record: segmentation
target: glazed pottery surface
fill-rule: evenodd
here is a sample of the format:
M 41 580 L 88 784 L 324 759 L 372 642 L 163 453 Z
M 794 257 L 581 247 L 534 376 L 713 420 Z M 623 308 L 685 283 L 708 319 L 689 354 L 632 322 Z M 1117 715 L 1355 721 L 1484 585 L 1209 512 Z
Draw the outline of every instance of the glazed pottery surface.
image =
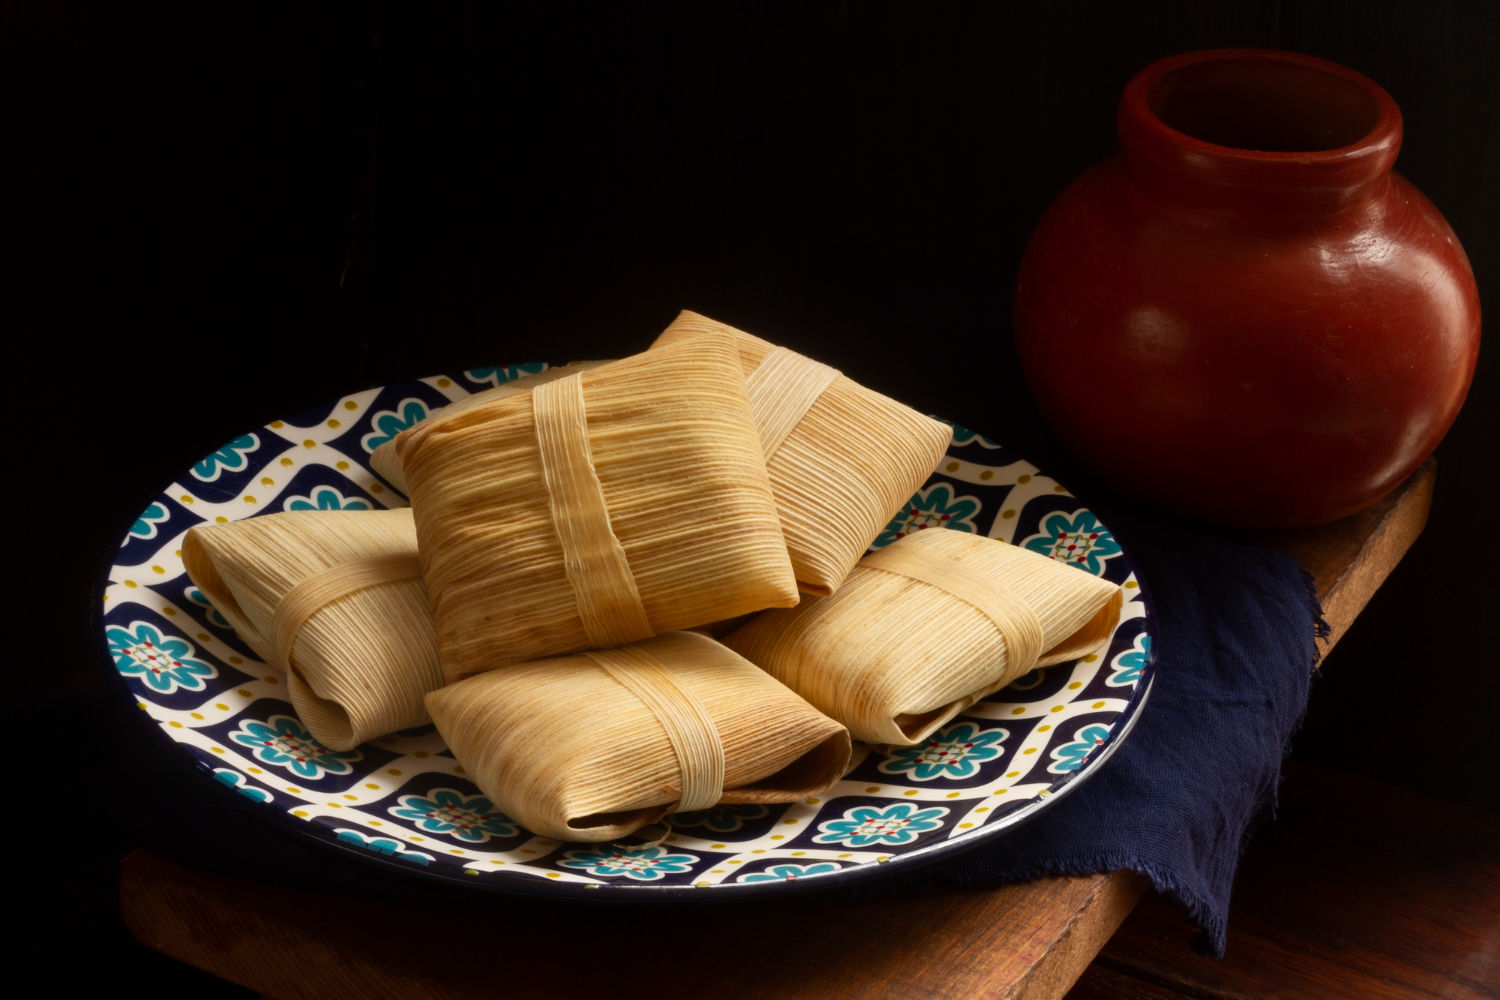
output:
M 1365 507 L 1399 483 L 1437 447 L 1463 402 L 1477 360 L 1480 321 L 1477 291 L 1467 259 L 1448 223 L 1423 195 L 1391 169 L 1402 139 L 1401 114 L 1391 98 L 1372 81 L 1338 64 L 1286 52 L 1222 50 L 1182 54 L 1153 64 L 1130 81 L 1117 112 L 1122 151 L 1081 176 L 1053 204 L 1033 235 L 1019 272 L 1015 321 L 1020 358 L 1039 405 L 1061 442 L 1105 480 L 1158 508 L 1202 520 L 1248 527 L 1283 527 L 1327 522 Z

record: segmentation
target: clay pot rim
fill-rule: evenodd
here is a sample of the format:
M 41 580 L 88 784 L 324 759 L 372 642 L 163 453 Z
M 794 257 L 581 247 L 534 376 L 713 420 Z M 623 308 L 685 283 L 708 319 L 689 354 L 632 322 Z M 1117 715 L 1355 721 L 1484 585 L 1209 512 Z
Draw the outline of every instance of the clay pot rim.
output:
M 1123 130 L 1128 125 L 1188 151 L 1245 162 L 1335 165 L 1384 154 L 1393 156 L 1402 139 L 1402 115 L 1394 99 L 1373 80 L 1342 64 L 1301 53 L 1271 49 L 1230 48 L 1191 51 L 1160 59 L 1141 70 L 1126 86 L 1117 113 Z M 1325 150 L 1289 151 L 1265 151 L 1215 144 L 1180 131 L 1161 120 L 1151 106 L 1153 94 L 1166 75 L 1195 65 L 1244 60 L 1271 62 L 1327 74 L 1355 86 L 1374 102 L 1377 113 L 1376 121 L 1364 135 L 1348 145 Z

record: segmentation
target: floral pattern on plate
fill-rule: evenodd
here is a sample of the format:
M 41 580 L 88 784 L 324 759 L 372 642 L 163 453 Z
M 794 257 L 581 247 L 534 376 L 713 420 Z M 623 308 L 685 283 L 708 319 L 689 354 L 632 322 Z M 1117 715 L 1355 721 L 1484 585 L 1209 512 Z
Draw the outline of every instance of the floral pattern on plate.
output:
M 402 798 L 400 807 L 389 809 L 390 816 L 414 821 L 420 830 L 444 834 L 469 843 L 482 843 L 490 839 L 515 836 L 519 829 L 511 819 L 495 809 L 488 799 L 481 796 L 469 797 L 459 790 L 440 788 L 429 791 L 425 796 L 409 795 Z
M 622 876 L 637 881 L 656 881 L 668 873 L 688 873 L 700 859 L 690 854 L 677 854 L 660 847 L 630 847 L 613 846 L 595 850 L 582 850 L 568 851 L 560 863 L 560 867 L 584 870 L 591 874 L 610 878 Z
M 285 768 L 304 780 L 316 780 L 328 775 L 342 775 L 352 771 L 352 763 L 362 759 L 362 751 L 334 751 L 324 746 L 314 738 L 294 716 L 276 715 L 264 721 L 250 719 L 242 721 L 239 729 L 230 735 L 234 741 L 251 748 L 256 759 L 267 764 Z
M 218 674 L 212 665 L 194 658 L 195 650 L 191 643 L 177 637 L 165 637 L 148 622 L 133 622 L 128 628 L 112 627 L 106 629 L 106 638 L 120 674 L 136 677 L 153 689 L 162 693 L 172 693 L 181 688 L 193 691 L 204 690 L 205 681 Z
M 894 748 L 878 768 L 886 774 L 903 774 L 917 781 L 928 781 L 939 778 L 967 778 L 973 776 L 981 763 L 998 759 L 1005 752 L 1001 744 L 1009 734 L 1005 729 L 982 730 L 972 722 L 962 722 L 935 733 L 922 743 L 906 748 Z

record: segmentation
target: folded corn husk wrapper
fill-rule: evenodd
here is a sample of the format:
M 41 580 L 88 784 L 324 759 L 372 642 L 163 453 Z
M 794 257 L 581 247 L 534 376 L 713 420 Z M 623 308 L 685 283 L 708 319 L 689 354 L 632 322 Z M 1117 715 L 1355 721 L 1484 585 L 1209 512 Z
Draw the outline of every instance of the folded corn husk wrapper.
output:
M 893 515 L 932 474 L 951 440 L 951 428 L 819 364 L 750 334 L 686 310 L 659 336 L 652 349 L 684 343 L 704 334 L 732 334 L 736 341 L 763 443 L 768 472 L 799 588 L 808 593 L 824 596 L 835 591 Z
M 444 676 L 449 681 L 523 660 L 618 645 L 771 607 L 791 607 L 799 599 L 733 341 L 725 334 L 616 361 L 543 386 L 430 418 L 401 434 L 396 443 L 414 509 L 423 571 L 436 624 Z
M 428 419 L 438 415 L 455 413 L 491 400 L 525 392 L 563 377 L 608 363 L 603 361 L 586 361 L 550 368 L 536 374 L 522 375 L 497 387 L 478 392 L 452 402 L 432 412 Z M 389 440 L 376 448 L 369 458 L 371 466 L 382 478 L 404 494 L 408 491 L 394 440 Z
M 808 598 L 796 609 L 767 611 L 723 641 L 849 729 L 854 738 L 897 747 L 917 743 L 968 706 L 1005 686 L 1030 669 L 1075 659 L 1106 644 L 1118 620 L 1123 595 L 1115 584 L 1007 543 L 955 530 L 935 530 L 912 534 L 865 558 L 832 598 Z
M 708 808 L 716 802 L 769 803 L 793 801 L 824 791 L 844 774 L 851 754 L 848 732 L 756 667 L 705 635 L 677 632 L 618 649 L 526 662 L 483 673 L 429 694 L 427 701 L 438 729 L 470 777 L 498 808 L 533 832 L 562 840 L 595 842 L 620 838 L 675 811 Z M 662 697 L 687 703 L 674 719 L 658 702 Z M 721 747 L 721 757 L 703 756 L 698 736 Z
M 199 525 L 188 532 L 181 551 L 186 570 L 196 585 L 259 657 L 286 675 L 293 708 L 315 738 L 334 750 L 348 750 L 370 738 L 429 722 L 423 695 L 443 684 L 432 618 L 418 570 L 415 527 L 410 509 L 384 511 L 312 511 L 277 513 L 224 524 Z

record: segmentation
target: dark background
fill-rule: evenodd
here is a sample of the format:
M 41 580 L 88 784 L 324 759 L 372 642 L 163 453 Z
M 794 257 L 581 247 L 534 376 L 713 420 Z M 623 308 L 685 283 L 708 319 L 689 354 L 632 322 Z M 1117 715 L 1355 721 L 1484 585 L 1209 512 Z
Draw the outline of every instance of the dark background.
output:
M 1007 441 L 1090 496 L 1036 416 L 1014 360 L 1009 318 L 1012 280 L 1028 234 L 1054 196 L 1078 173 L 1115 150 L 1113 107 L 1128 78 L 1155 58 L 1200 47 L 1278 47 L 1349 64 L 1385 87 L 1405 113 L 1405 145 L 1397 167 L 1444 212 L 1470 255 L 1485 307 L 1495 309 L 1500 236 L 1500 4 L 1474 2 L 1058 2 L 1045 5 L 821 2 L 617 6 L 357 3 L 297 7 L 19 2 L 4 6 L 5 304 L 20 451 L 8 479 L 14 579 L 28 618 L 13 628 L 13 700 L 96 687 L 103 663 L 90 619 L 95 575 L 134 516 L 181 469 L 242 431 L 339 394 L 407 377 L 517 361 L 606 357 L 639 351 L 685 306 L 805 351 L 884 392 Z M 1493 361 L 1483 355 L 1467 405 L 1440 450 L 1437 495 L 1429 529 L 1326 664 L 1296 754 L 1490 811 L 1500 810 L 1494 760 L 1496 681 Z

